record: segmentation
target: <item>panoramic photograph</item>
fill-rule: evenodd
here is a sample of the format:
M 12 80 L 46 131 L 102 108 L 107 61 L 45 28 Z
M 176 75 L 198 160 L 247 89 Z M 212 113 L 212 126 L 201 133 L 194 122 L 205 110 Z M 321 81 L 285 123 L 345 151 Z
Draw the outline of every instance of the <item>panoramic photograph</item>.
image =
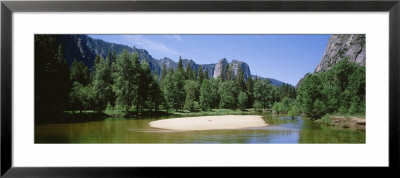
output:
M 160 143 L 169 144 L 317 144 L 366 144 L 366 34 L 298 34 L 289 35 L 267 34 L 137 34 L 37 34 L 34 37 L 34 105 L 35 109 L 34 126 L 34 143 L 39 144 L 63 143 L 144 144 Z

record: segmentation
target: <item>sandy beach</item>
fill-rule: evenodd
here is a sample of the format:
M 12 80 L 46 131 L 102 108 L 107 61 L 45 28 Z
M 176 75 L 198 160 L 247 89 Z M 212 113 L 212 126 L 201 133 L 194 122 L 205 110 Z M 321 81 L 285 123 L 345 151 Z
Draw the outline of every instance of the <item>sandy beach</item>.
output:
M 183 131 L 196 130 L 203 130 L 226 129 L 236 129 L 252 127 L 256 127 L 267 126 L 267 125 L 262 118 L 262 116 L 254 115 L 223 115 L 221 116 L 210 116 L 192 117 L 176 118 L 170 119 L 166 119 L 155 121 L 149 123 L 151 127 L 155 128 L 164 129 Z

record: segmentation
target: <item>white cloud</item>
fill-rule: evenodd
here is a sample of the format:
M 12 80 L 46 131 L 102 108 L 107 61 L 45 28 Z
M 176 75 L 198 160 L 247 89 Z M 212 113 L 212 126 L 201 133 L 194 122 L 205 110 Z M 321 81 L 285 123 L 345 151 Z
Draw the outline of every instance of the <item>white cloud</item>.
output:
M 182 36 L 180 35 L 166 35 L 164 36 L 171 39 L 175 39 L 175 40 L 180 42 L 183 41 Z
M 173 35 L 174 38 L 178 41 L 183 41 L 181 36 L 179 35 Z
M 139 48 L 141 48 L 152 51 L 152 50 L 160 52 L 165 53 L 166 57 L 168 54 L 173 55 L 181 55 L 181 53 L 177 51 L 170 48 L 164 44 L 160 42 L 153 41 L 146 38 L 141 35 L 123 35 L 124 41 L 129 44 L 133 45 Z M 177 38 L 182 39 L 179 37 L 175 37 L 175 38 L 179 39 Z

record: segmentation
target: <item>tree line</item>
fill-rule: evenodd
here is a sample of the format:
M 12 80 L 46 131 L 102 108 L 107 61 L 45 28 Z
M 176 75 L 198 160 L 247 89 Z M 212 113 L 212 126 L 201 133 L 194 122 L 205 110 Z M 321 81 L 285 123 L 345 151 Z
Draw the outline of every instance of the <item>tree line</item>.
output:
M 365 67 L 349 61 L 347 56 L 345 58 L 326 71 L 307 75 L 302 82 L 297 90 L 297 95 L 296 99 L 283 98 L 281 102 L 276 102 L 273 107 L 274 110 L 278 112 L 288 112 L 289 115 L 296 116 L 303 112 L 308 118 L 314 119 L 318 119 L 327 114 L 337 113 L 346 114 L 365 113 L 365 105 L 366 99 L 365 88 L 366 76 Z
M 278 87 L 272 84 L 266 79 L 254 78 L 250 77 L 245 80 L 243 71 L 240 65 L 235 73 L 232 65 L 227 65 L 223 68 L 222 73 L 217 79 L 208 78 L 208 72 L 200 66 L 197 70 L 187 65 L 185 69 L 180 58 L 176 69 L 168 68 L 164 65 L 159 76 L 152 74 L 149 64 L 145 60 L 140 61 L 137 54 L 124 51 L 119 54 L 109 52 L 105 60 L 100 56 L 96 56 L 92 70 L 84 65 L 82 61 L 75 60 L 69 68 L 63 53 L 63 48 L 52 35 L 35 35 L 35 115 L 58 113 L 65 111 L 77 111 L 90 110 L 101 112 L 107 109 L 115 109 L 140 113 L 146 111 L 170 110 L 181 111 L 186 110 L 191 112 L 221 108 L 228 109 L 245 109 L 249 108 L 262 109 L 271 108 L 276 112 L 288 113 L 293 116 L 303 113 L 310 118 L 317 119 L 329 113 L 365 113 L 365 67 L 357 65 L 345 58 L 326 71 L 307 75 L 297 90 L 292 85 L 284 84 Z
M 109 52 L 105 60 L 100 56 L 96 56 L 92 70 L 84 65 L 82 61 L 75 60 L 69 68 L 64 59 L 62 46 L 57 44 L 54 36 L 48 35 L 35 35 L 35 103 L 39 112 L 60 112 L 69 110 L 76 111 L 91 110 L 101 112 L 107 109 L 119 109 L 127 112 L 132 111 L 139 113 L 146 111 L 171 110 L 179 111 L 186 110 L 191 112 L 221 108 L 230 109 L 242 109 L 253 108 L 260 109 L 271 108 L 274 103 L 286 98 L 295 99 L 296 91 L 292 85 L 284 84 L 279 87 L 270 83 L 268 79 L 252 78 L 244 79 L 244 73 L 240 66 L 236 73 L 231 65 L 226 65 L 218 79 L 208 78 L 208 72 L 200 66 L 199 69 L 191 69 L 189 63 L 185 69 L 180 58 L 176 69 L 168 68 L 164 65 L 159 76 L 152 74 L 149 64 L 144 60 L 140 61 L 138 55 L 134 53 L 130 53 L 125 50 L 119 54 Z

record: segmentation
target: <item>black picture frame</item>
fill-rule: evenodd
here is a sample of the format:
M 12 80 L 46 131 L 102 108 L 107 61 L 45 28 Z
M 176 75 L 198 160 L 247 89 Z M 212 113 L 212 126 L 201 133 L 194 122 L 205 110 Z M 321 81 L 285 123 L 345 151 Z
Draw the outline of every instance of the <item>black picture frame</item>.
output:
M 28 168 L 13 167 L 12 162 L 12 70 L 12 22 L 13 12 L 117 12 L 140 11 L 179 12 L 192 11 L 213 12 L 220 11 L 233 12 L 237 11 L 248 12 L 278 11 L 303 12 L 329 11 L 334 12 L 389 12 L 389 109 L 389 168 L 382 169 L 396 170 L 399 166 L 399 117 L 400 85 L 399 87 L 400 75 L 400 50 L 399 46 L 400 40 L 400 0 L 390 1 L 312 1 L 308 1 L 304 0 L 302 1 L 1 1 L 1 8 L 1 109 L 1 175 L 7 177 L 109 177 L 148 176 L 165 176 L 167 175 L 178 176 L 181 170 L 176 170 L 179 168 L 157 168 L 105 167 L 97 168 L 99 167 L 81 168 L 77 167 L 59 168 Z M 211 168 L 205 172 L 202 168 L 183 168 L 187 171 L 197 175 L 207 175 L 208 172 L 217 169 Z M 260 173 L 265 172 L 265 168 L 254 168 L 252 173 Z M 229 169 L 230 174 L 242 171 L 242 168 Z M 221 172 L 227 171 L 225 168 L 216 170 Z M 340 172 L 331 172 L 334 174 L 340 174 Z

